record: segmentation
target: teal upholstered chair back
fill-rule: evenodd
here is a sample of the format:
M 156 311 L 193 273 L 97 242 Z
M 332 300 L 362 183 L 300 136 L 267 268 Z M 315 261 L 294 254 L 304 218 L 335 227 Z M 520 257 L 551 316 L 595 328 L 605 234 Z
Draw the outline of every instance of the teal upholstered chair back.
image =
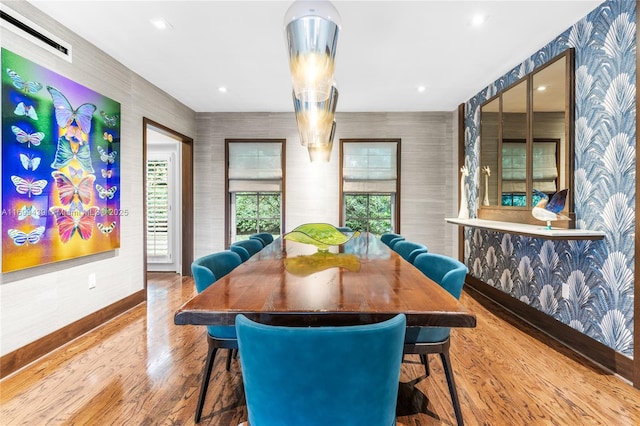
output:
M 258 240 L 262 242 L 263 246 L 266 246 L 274 241 L 274 240 L 273 236 L 269 233 L 263 232 L 259 233 L 255 233 L 251 235 L 250 235 L 249 239 L 253 239 Z
M 221 278 L 226 275 L 242 263 L 240 256 L 236 253 L 229 251 L 220 252 L 204 256 L 195 260 L 191 266 L 192 273 L 197 292 L 200 293 Z M 209 334 L 214 337 L 223 338 L 235 338 L 235 330 L 233 326 L 208 326 L 207 329 Z
M 241 247 L 245 249 L 249 255 L 249 258 L 255 254 L 260 251 L 264 247 L 260 239 L 249 239 L 247 240 L 243 240 L 232 243 L 230 248 L 235 247 Z
M 236 316 L 236 327 L 239 345 L 241 365 L 250 425 L 263 426 L 286 425 L 324 426 L 331 425 L 347 425 L 390 426 L 395 424 L 395 414 L 406 321 L 405 315 L 401 314 L 391 319 L 377 324 L 337 327 L 281 327 L 258 324 L 241 315 Z
M 399 241 L 391 248 L 395 251 L 406 260 L 411 263 L 414 263 L 415 258 L 420 254 L 429 252 L 428 251 L 425 245 L 413 242 L 407 241 Z
M 414 261 L 414 266 L 420 270 L 425 275 L 437 283 L 457 299 L 459 299 L 464 285 L 464 281 L 468 270 L 466 266 L 456 259 L 439 254 L 430 253 L 420 254 Z
M 431 253 L 418 254 L 414 261 L 414 266 L 422 272 L 423 274 L 437 283 L 457 299 L 459 299 L 464 285 L 464 281 L 468 270 L 464 264 L 453 258 L 439 254 Z M 450 334 L 450 329 L 443 327 L 407 327 L 406 342 L 437 342 L 446 340 Z
M 388 246 L 393 249 L 394 246 L 397 242 L 405 240 L 405 239 L 402 235 L 394 233 L 383 233 L 380 238 L 382 242 Z
M 352 232 L 353 232 L 353 229 L 347 226 L 344 226 L 340 227 L 336 227 L 336 229 L 343 233 Z

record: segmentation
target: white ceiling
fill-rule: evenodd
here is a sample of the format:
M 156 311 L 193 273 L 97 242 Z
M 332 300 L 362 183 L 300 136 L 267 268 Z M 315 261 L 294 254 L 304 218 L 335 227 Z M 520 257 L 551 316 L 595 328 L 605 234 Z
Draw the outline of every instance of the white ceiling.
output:
M 339 1 L 332 1 L 342 17 L 342 29 L 339 36 L 336 60 L 336 80 L 340 91 L 337 111 L 450 111 L 531 55 L 600 4 L 600 0 L 422 1 Z M 163 90 L 198 112 L 243 111 L 293 111 L 290 81 L 282 18 L 292 1 L 74 1 L 28 0 L 34 5 Z M 155 18 L 164 18 L 173 27 L 169 30 L 159 31 L 149 21 Z M 478 12 L 489 17 L 481 28 L 470 25 L 471 18 Z M 220 85 L 229 89 L 226 93 L 218 92 Z M 417 89 L 421 84 L 427 89 L 419 94 Z

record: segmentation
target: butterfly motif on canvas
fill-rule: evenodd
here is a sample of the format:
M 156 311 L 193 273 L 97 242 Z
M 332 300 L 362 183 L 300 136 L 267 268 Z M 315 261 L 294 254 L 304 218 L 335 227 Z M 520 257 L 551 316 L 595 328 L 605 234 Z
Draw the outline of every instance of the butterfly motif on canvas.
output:
M 108 132 L 104 132 L 103 137 L 104 140 L 106 140 L 111 143 L 112 141 L 113 143 L 113 135 Z
M 44 87 L 41 83 L 33 81 L 26 81 L 19 76 L 16 72 L 8 68 L 7 67 L 6 71 L 12 81 L 13 86 L 22 91 L 26 93 L 34 94 L 41 90 Z
M 113 186 L 107 189 L 98 184 L 96 184 L 96 189 L 98 192 L 99 197 L 102 199 L 112 199 L 117 191 L 117 187 Z
M 24 154 L 20 153 L 19 156 L 21 163 L 25 170 L 30 170 L 35 171 L 39 166 L 41 161 L 41 157 L 38 157 L 28 156 Z
M 70 141 L 64 137 L 60 137 L 58 143 L 55 155 L 54 161 L 51 165 L 52 168 L 59 169 L 66 166 L 74 159 L 76 159 L 82 168 L 89 173 L 93 173 L 94 171 L 91 161 L 91 156 L 89 146 L 88 144 L 80 145 L 79 144 L 76 152 L 73 151 Z
M 113 169 L 101 169 L 101 173 L 103 178 L 111 178 L 113 175 Z
M 86 240 L 91 237 L 96 217 L 100 210 L 99 208 L 94 206 L 84 210 L 79 208 L 72 207 L 66 211 L 64 208 L 55 206 L 49 208 L 50 213 L 54 215 L 58 229 L 59 236 L 62 243 L 67 243 L 76 232 L 80 235 L 81 239 Z
M 15 186 L 16 190 L 19 194 L 28 194 L 29 197 L 33 196 L 41 195 L 48 182 L 45 180 L 38 180 L 34 181 L 25 179 L 18 176 L 12 175 L 11 179 Z
M 40 240 L 43 235 L 45 230 L 45 226 L 40 226 L 27 233 L 16 229 L 9 229 L 7 232 L 9 236 L 13 241 L 16 246 L 30 245 L 37 244 Z
M 69 173 L 71 178 L 81 178 L 83 174 L 83 169 L 81 168 L 77 169 L 71 166 L 69 166 Z
M 112 151 L 108 153 L 101 147 L 99 146 L 98 145 L 97 149 L 100 154 L 101 161 L 102 161 L 107 164 L 113 164 L 117 155 L 117 151 Z
M 69 126 L 75 121 L 82 131 L 87 134 L 91 132 L 91 124 L 92 116 L 97 108 L 94 104 L 88 103 L 81 104 L 77 109 L 73 109 L 70 103 L 64 95 L 57 89 L 51 86 L 46 86 L 53 99 L 56 122 L 60 128 L 65 128 Z
M 19 210 L 18 211 L 18 220 L 22 221 L 23 220 L 29 217 L 33 218 L 34 219 L 39 219 L 40 215 L 38 209 L 36 209 L 34 205 L 29 206 L 23 205 L 21 209 Z
M 35 146 L 39 146 L 42 140 L 46 135 L 42 132 L 28 133 L 16 126 L 11 126 L 11 130 L 16 136 L 17 141 L 21 143 L 27 143 L 27 147 L 30 148 L 32 144 Z
M 14 115 L 15 114 L 19 116 L 26 116 L 34 120 L 38 120 L 38 117 L 34 107 L 29 105 L 25 105 L 24 102 L 19 102 L 14 111 Z
M 116 226 L 116 222 L 114 221 L 109 224 L 110 225 L 105 225 L 101 223 L 96 223 L 97 228 L 104 234 L 109 234 L 114 230 Z
M 118 118 L 118 115 L 115 115 L 111 116 L 107 115 L 105 111 L 101 110 L 100 113 L 102 117 L 104 122 L 108 127 L 112 127 L 116 126 Z
M 77 185 L 73 183 L 69 177 L 60 171 L 55 171 L 50 174 L 53 176 L 58 192 L 60 202 L 64 205 L 70 205 L 77 197 L 77 201 L 83 204 L 89 204 L 91 200 L 91 196 L 93 192 L 93 184 L 95 180 L 95 175 L 90 174 L 83 178 Z

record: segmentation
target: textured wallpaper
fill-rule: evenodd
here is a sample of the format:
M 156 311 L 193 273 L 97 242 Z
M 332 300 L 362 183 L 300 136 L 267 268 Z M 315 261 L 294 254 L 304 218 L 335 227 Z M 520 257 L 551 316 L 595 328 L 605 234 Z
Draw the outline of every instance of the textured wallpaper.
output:
M 605 231 L 605 240 L 555 241 L 477 229 L 465 228 L 465 259 L 472 275 L 627 356 L 633 357 L 634 254 L 635 220 L 636 150 L 635 146 L 636 72 L 635 2 L 622 0 L 607 1 L 525 61 L 471 99 L 466 103 L 465 136 L 465 163 L 471 172 L 465 184 L 469 202 L 470 216 L 475 218 L 478 206 L 479 158 L 479 107 L 484 101 L 569 47 L 575 48 L 575 165 L 574 186 L 576 228 Z

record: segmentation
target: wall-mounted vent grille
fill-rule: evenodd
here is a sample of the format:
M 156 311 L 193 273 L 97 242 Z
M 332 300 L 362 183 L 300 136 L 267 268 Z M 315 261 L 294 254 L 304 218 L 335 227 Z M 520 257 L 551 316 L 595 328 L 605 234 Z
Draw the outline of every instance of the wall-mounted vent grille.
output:
M 71 62 L 71 45 L 59 39 L 15 11 L 9 8 L 5 4 L 0 4 L 0 25 L 5 28 L 29 40 L 51 52 Z

